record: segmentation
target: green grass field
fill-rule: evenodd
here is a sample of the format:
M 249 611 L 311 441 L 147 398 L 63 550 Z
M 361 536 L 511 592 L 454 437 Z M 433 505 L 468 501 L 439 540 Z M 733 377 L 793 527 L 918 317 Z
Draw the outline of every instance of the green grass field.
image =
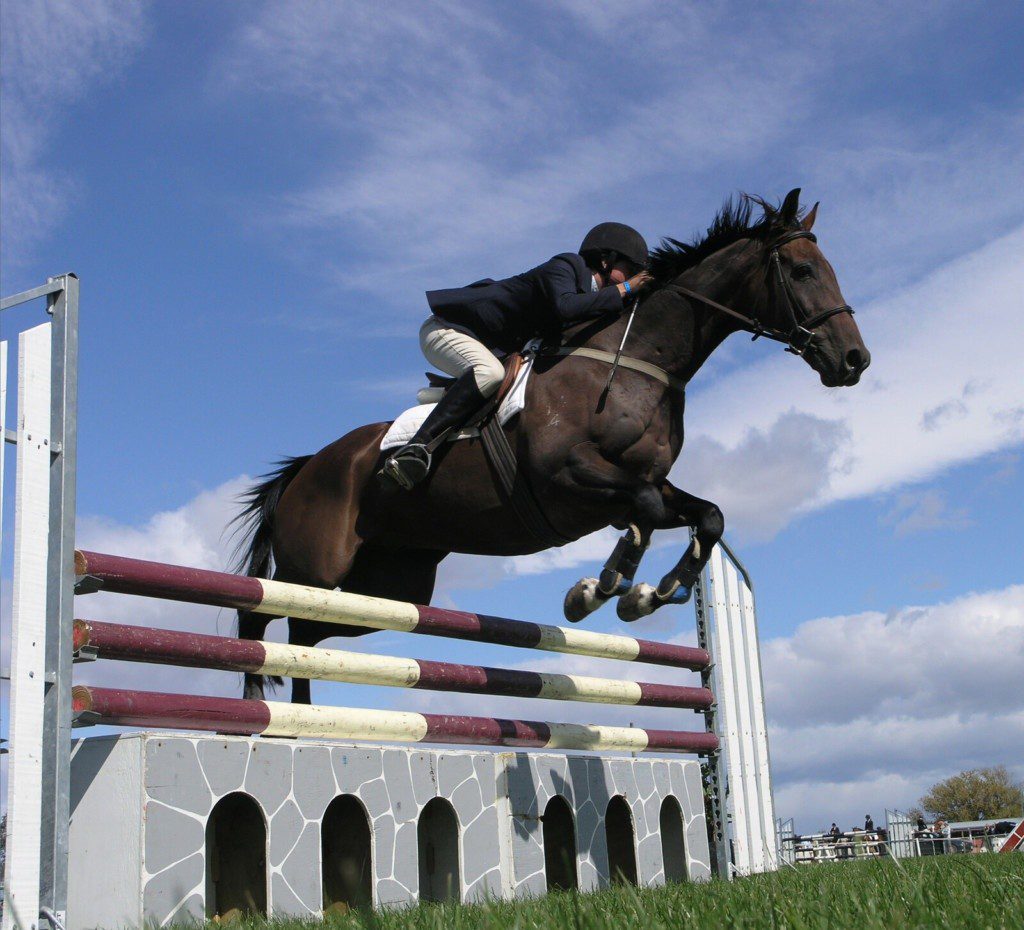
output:
M 623 928 L 678 930 L 682 927 L 716 928 L 856 928 L 860 930 L 903 930 L 907 928 L 971 928 L 1024 928 L 1024 855 L 1005 855 L 955 856 L 902 861 L 883 861 L 811 866 L 727 883 L 687 884 L 645 890 L 623 887 L 587 895 L 555 894 L 523 903 L 502 902 L 473 906 L 427 905 L 405 910 L 331 916 L 325 921 L 292 921 L 246 922 L 248 926 L 288 930 L 318 927 L 358 930 L 616 930 Z

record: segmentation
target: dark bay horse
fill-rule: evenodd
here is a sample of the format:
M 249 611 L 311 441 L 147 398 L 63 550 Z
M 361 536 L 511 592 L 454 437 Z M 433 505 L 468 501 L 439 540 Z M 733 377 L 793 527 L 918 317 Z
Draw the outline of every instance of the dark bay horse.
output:
M 703 238 L 689 245 L 668 239 L 650 255 L 654 285 L 635 314 L 623 352 L 670 375 L 662 380 L 635 369 L 619 368 L 608 387 L 609 363 L 581 356 L 538 356 L 528 385 L 525 409 L 504 428 L 519 465 L 547 522 L 565 539 L 577 539 L 610 525 L 627 531 L 598 579 L 584 579 L 566 596 L 566 617 L 576 621 L 615 596 L 622 619 L 633 620 L 666 603 L 684 600 L 724 529 L 720 508 L 670 484 L 666 478 L 683 445 L 684 386 L 726 336 L 741 329 L 788 344 L 830 386 L 856 385 L 870 358 L 830 266 L 811 231 L 817 208 L 802 212 L 797 188 L 777 208 L 753 196 L 727 203 Z M 248 493 L 240 520 L 247 531 L 241 566 L 252 575 L 327 588 L 424 604 L 431 602 L 438 564 L 451 552 L 503 556 L 527 554 L 548 547 L 516 516 L 477 438 L 445 444 L 429 479 L 409 493 L 382 488 L 374 478 L 382 459 L 380 444 L 389 423 L 359 427 L 313 455 L 288 459 Z M 692 527 L 696 535 L 686 553 L 657 587 L 631 583 L 653 530 Z M 620 348 L 629 315 L 580 324 L 565 334 L 563 346 L 584 346 L 613 353 Z M 308 646 L 337 635 L 361 635 L 368 630 L 302 620 L 289 622 L 289 641 Z M 260 639 L 271 617 L 239 612 L 239 636 Z M 309 681 L 293 678 L 292 701 L 309 702 Z M 246 675 L 245 696 L 263 697 L 263 678 Z

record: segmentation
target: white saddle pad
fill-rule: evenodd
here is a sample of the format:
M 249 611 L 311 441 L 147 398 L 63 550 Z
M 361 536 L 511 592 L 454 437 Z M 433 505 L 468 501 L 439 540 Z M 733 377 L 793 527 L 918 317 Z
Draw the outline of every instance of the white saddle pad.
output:
M 437 403 L 422 403 L 405 411 L 396 418 L 382 439 L 380 450 L 384 451 L 404 445 L 410 441 Z M 511 389 L 502 401 L 497 413 L 498 422 L 503 426 L 513 417 L 524 409 L 527 383 L 532 368 L 533 358 L 532 354 L 526 358 Z M 479 436 L 479 431 L 473 427 L 448 437 L 451 441 Z M 419 391 L 418 399 L 423 400 L 433 395 L 427 392 L 437 390 L 429 388 Z

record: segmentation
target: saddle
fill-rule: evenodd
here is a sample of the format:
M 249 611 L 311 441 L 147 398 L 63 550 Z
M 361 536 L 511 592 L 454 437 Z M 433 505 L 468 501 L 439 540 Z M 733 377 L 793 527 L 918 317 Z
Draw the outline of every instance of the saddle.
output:
M 478 417 L 475 417 L 472 425 L 482 421 L 484 415 L 493 413 L 511 390 L 525 361 L 524 355 L 519 352 L 513 352 L 501 359 L 505 370 L 505 376 L 498 390 Z M 428 370 L 425 374 L 428 386 L 417 391 L 417 399 L 420 404 L 437 403 L 445 391 L 455 382 L 456 378 L 442 375 Z
M 519 469 L 517 459 L 497 415 L 502 403 L 514 386 L 526 360 L 523 353 L 513 352 L 503 359 L 505 376 L 498 390 L 478 414 L 465 427 L 478 429 L 485 454 L 494 471 L 499 485 L 512 508 L 526 528 L 546 546 L 561 546 L 572 540 L 558 532 L 549 522 L 538 503 L 525 475 Z M 455 379 L 426 371 L 428 386 L 418 391 L 417 398 L 421 404 L 437 402 Z

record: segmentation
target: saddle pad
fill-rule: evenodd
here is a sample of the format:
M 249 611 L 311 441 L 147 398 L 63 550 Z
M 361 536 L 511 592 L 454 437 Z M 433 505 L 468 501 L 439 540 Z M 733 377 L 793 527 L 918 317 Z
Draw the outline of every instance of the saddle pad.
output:
M 396 418 L 382 439 L 380 449 L 384 451 L 404 445 L 411 440 L 419 428 L 436 405 L 435 403 L 419 404 L 405 411 Z M 530 355 L 525 360 L 512 387 L 506 395 L 497 411 L 498 422 L 503 426 L 513 417 L 524 409 L 527 383 L 532 366 L 534 356 Z M 471 427 L 449 437 L 449 441 L 475 437 L 479 437 L 479 430 Z

